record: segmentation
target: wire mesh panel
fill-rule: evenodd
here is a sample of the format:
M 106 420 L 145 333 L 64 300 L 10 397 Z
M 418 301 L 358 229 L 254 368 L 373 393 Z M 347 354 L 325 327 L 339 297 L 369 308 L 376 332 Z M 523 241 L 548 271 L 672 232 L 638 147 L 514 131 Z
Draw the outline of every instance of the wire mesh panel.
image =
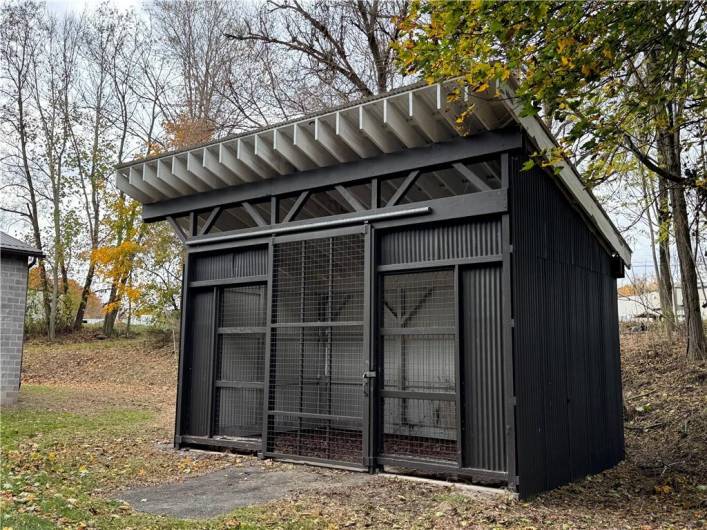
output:
M 219 298 L 215 376 L 214 432 L 217 436 L 261 438 L 264 385 L 264 369 L 266 309 L 266 292 L 265 285 L 246 285 L 222 289 Z
M 363 341 L 363 312 L 364 234 L 355 234 L 337 237 L 274 244 L 272 310 L 268 451 L 327 460 L 361 463 L 363 454 L 362 420 L 363 416 L 363 396 L 360 376 L 367 366 Z
M 383 412 L 382 452 L 385 456 L 456 462 L 458 454 L 456 396 L 456 296 L 454 290 L 454 270 L 443 270 L 385 275 L 382 282 L 380 349 L 382 354 L 383 376 L 381 391 Z

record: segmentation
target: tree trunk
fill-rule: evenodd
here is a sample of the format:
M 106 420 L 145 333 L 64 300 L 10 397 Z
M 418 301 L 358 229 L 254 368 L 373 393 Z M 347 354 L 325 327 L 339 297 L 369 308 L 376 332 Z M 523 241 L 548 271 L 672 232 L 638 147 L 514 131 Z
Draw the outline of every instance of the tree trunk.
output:
M 95 265 L 92 259 L 86 276 L 79 303 L 73 327 L 74 330 L 79 330 L 82 326 L 86 308 L 91 289 L 93 279 L 95 272 Z
M 692 248 L 688 215 L 684 186 L 677 182 L 664 183 L 669 189 L 675 240 L 681 276 L 683 306 L 686 325 L 687 355 L 689 360 L 702 360 L 707 358 L 707 346 L 701 314 L 695 261 Z M 669 102 L 659 110 L 659 115 L 665 118 L 666 128 L 657 127 L 657 143 L 659 154 L 665 166 L 672 175 L 682 175 L 680 130 L 674 126 L 674 105 Z
M 103 333 L 107 336 L 112 336 L 114 333 L 114 328 L 118 313 L 117 310 L 112 310 L 107 312 L 104 318 Z
M 686 201 L 683 188 L 679 186 L 671 186 L 670 193 L 673 212 L 673 219 L 675 234 L 675 238 L 681 273 L 682 294 L 685 319 L 687 328 L 687 353 L 690 360 L 703 360 L 707 358 L 707 346 L 701 314 L 696 270 L 691 245 Z
M 669 235 L 670 217 L 668 191 L 665 182 L 659 179 L 658 200 L 658 215 L 659 235 L 658 239 L 659 251 L 659 296 L 666 330 L 669 340 L 672 340 L 672 334 L 675 328 L 675 309 L 673 305 L 673 285 L 672 272 L 670 266 L 670 233 Z
M 658 289 L 662 320 L 668 342 L 672 342 L 672 338 L 674 330 L 674 317 L 672 301 L 672 281 L 671 272 L 668 265 L 667 270 L 663 265 L 667 262 L 666 247 L 669 252 L 669 232 L 664 229 L 668 226 L 662 219 L 663 205 L 659 197 L 656 209 L 658 228 L 658 235 L 657 239 L 652 213 L 652 203 L 656 198 L 654 186 L 646 177 L 643 171 L 641 171 L 643 192 L 645 203 L 651 247 L 651 252 Z M 660 260 L 656 254 L 656 247 L 659 248 Z M 659 187 L 663 182 L 659 181 Z
M 28 141 L 22 92 L 20 92 L 17 99 L 18 111 L 19 132 L 22 160 L 30 201 L 28 208 L 32 225 L 34 242 L 37 249 L 42 251 L 43 247 L 39 222 L 37 199 L 32 176 L 29 164 L 29 156 L 27 146 Z M 38 264 L 42 291 L 44 314 L 44 322 L 48 330 L 51 311 L 48 282 L 47 272 L 44 258 L 40 258 Z

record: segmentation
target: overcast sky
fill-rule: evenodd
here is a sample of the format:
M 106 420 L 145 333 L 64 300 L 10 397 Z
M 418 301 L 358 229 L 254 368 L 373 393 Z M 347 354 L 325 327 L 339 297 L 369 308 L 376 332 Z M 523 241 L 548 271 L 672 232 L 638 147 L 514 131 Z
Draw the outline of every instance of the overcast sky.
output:
M 633 250 L 633 274 L 640 276 L 653 276 L 653 267 L 649 239 L 636 230 L 632 230 L 629 234 L 624 235 Z M 102 0 L 48 0 L 47 5 L 50 10 L 58 14 L 70 11 L 80 12 L 87 8 L 91 8 L 100 4 Z M 112 4 L 120 8 L 134 8 L 139 9 L 150 2 L 143 0 L 112 0 Z M 616 224 L 620 226 L 628 224 L 631 221 L 627 219 L 612 219 Z M 10 232 L 14 231 L 10 228 Z

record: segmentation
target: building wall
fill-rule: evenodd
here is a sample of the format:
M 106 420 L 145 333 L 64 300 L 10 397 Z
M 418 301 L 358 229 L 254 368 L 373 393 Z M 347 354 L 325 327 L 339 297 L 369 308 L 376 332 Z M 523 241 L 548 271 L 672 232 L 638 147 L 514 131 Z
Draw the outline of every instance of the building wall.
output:
M 659 294 L 657 291 L 651 291 L 638 295 L 629 295 L 625 296 L 619 295 L 618 300 L 619 319 L 622 321 L 630 321 L 645 318 L 659 318 L 661 314 L 661 310 Z M 684 319 L 684 310 L 682 289 L 679 285 L 674 287 L 674 298 L 673 302 L 678 319 Z M 701 312 L 703 319 L 707 319 L 707 287 L 699 284 L 698 289 Z
M 514 378 L 516 401 L 517 461 L 520 493 L 524 496 L 550 489 L 613 466 L 623 458 L 624 448 L 616 280 L 611 273 L 611 257 L 564 195 L 552 178 L 539 169 L 520 171 L 523 159 L 511 157 L 510 194 L 514 337 Z
M 5 406 L 15 403 L 19 392 L 23 339 L 28 269 L 27 257 L 8 254 L 3 254 L 0 258 L 0 405 Z

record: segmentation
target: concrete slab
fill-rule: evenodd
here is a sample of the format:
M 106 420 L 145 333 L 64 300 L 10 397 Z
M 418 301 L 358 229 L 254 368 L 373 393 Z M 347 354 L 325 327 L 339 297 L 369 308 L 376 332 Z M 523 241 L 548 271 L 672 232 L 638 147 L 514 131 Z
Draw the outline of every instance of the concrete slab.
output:
M 138 511 L 184 519 L 196 519 L 213 517 L 227 513 L 239 507 L 262 504 L 289 496 L 293 492 L 324 489 L 334 487 L 346 487 L 364 483 L 373 478 L 368 474 L 341 471 L 317 470 L 304 466 L 293 466 L 283 469 L 268 469 L 262 466 L 231 467 L 204 475 L 187 479 L 180 482 L 123 491 L 117 495 L 118 499 L 129 503 Z

